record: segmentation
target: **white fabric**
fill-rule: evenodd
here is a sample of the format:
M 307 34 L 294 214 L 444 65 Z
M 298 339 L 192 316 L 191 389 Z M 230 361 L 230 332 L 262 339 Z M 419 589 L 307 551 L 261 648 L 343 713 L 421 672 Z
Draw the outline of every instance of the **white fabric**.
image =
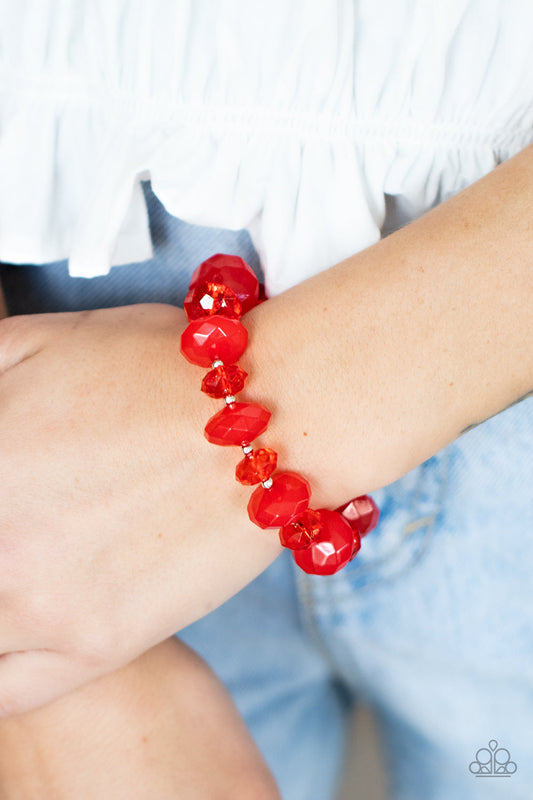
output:
M 152 251 L 139 179 L 149 175 L 155 192 L 171 214 L 191 223 L 249 230 L 265 270 L 268 293 L 275 294 L 378 240 L 386 221 L 386 208 L 399 219 L 410 220 L 469 184 L 533 140 L 533 3 L 526 0 L 141 0 L 0 0 L 0 260 L 13 263 L 40 263 L 68 257 L 72 276 L 104 275 L 113 264 L 144 260 Z

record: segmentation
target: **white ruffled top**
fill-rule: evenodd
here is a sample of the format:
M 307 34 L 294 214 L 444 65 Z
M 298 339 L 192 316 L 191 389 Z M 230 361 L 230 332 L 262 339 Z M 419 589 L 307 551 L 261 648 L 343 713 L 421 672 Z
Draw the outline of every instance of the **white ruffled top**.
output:
M 70 275 L 88 277 L 107 273 L 112 265 L 150 258 L 151 245 L 140 179 L 150 177 L 153 190 L 170 213 L 190 223 L 248 230 L 261 258 L 269 294 L 275 294 L 377 241 L 385 229 L 414 218 L 469 184 L 533 140 L 533 4 L 524 0 L 219 0 L 0 0 L 0 260 L 12 263 L 43 263 L 68 257 Z

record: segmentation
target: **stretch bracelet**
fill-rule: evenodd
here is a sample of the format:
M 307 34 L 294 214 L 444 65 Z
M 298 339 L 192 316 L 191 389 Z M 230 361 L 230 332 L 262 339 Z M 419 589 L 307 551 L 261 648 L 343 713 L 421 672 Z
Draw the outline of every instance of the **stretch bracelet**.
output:
M 379 509 L 369 495 L 358 496 L 335 510 L 322 509 L 314 510 L 309 507 L 311 491 L 308 481 L 296 472 L 277 471 L 277 453 L 269 447 L 253 448 L 251 443 L 266 430 L 272 412 L 257 403 L 237 402 L 236 396 L 245 386 L 248 374 L 236 363 L 247 347 L 248 334 L 240 319 L 247 311 L 266 299 L 254 272 L 241 257 L 217 253 L 202 263 L 193 273 L 184 305 L 189 322 L 181 337 L 181 352 L 190 363 L 209 368 L 201 383 L 201 390 L 212 398 L 224 399 L 225 406 L 208 420 L 204 433 L 208 441 L 216 445 L 242 447 L 243 459 L 237 464 L 235 477 L 242 485 L 258 485 L 252 493 L 247 507 L 250 520 L 262 529 L 277 528 L 281 544 L 292 551 L 296 563 L 307 573 L 325 575 L 335 573 L 355 557 L 361 546 L 361 538 L 376 526 L 379 518 Z

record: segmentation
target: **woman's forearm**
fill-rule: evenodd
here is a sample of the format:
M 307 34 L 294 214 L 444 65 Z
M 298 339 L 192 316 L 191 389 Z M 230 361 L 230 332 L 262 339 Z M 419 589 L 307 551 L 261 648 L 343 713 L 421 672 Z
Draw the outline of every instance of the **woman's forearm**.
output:
M 249 521 L 245 507 L 251 492 L 232 478 L 238 456 L 234 448 L 217 448 L 206 443 L 201 431 L 217 406 L 199 391 L 199 370 L 177 354 L 185 314 L 168 306 L 149 304 L 77 314 L 38 315 L 4 321 L 0 333 L 2 403 L 1 434 L 2 594 L 0 600 L 0 717 L 29 710 L 120 666 L 226 600 L 262 571 L 281 551 L 275 531 L 260 531 Z M 356 495 L 389 484 L 476 424 L 530 392 L 533 384 L 533 247 L 529 220 L 533 194 L 533 148 L 528 149 L 461 194 L 385 240 L 258 307 L 245 317 L 251 340 L 241 364 L 252 376 L 242 398 L 263 401 L 273 413 L 269 429 L 257 443 L 272 445 L 279 452 L 279 468 L 299 471 L 311 481 L 313 507 L 333 507 Z
M 469 428 L 524 397 L 533 389 L 533 228 L 530 215 L 533 204 L 533 147 L 529 147 L 447 202 L 377 244 L 254 309 L 246 318 L 251 340 L 244 365 L 252 374 L 249 393 L 274 411 L 267 440 L 279 449 L 281 466 L 305 473 L 313 482 L 313 501 L 333 503 L 391 482 L 458 437 Z
M 43 707 L 0 722 L 0 799 L 7 800 L 131 800 L 218 798 L 280 800 L 276 785 L 234 705 L 229 694 L 206 663 L 180 641 L 173 637 L 153 648 L 128 665 Z

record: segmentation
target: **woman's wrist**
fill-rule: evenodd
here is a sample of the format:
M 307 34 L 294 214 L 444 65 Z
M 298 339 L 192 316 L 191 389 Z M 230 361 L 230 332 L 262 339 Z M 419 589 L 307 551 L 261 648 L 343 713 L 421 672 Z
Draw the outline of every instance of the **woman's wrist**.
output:
M 533 201 L 533 150 L 532 146 L 454 198 L 388 238 L 252 310 L 245 318 L 251 340 L 241 365 L 250 373 L 248 392 L 274 412 L 264 442 L 276 449 L 283 466 L 300 472 L 312 481 L 313 500 L 333 507 L 347 497 L 366 492 L 390 483 L 458 437 L 468 427 L 502 410 L 533 388 L 533 242 L 529 230 L 529 209 Z

